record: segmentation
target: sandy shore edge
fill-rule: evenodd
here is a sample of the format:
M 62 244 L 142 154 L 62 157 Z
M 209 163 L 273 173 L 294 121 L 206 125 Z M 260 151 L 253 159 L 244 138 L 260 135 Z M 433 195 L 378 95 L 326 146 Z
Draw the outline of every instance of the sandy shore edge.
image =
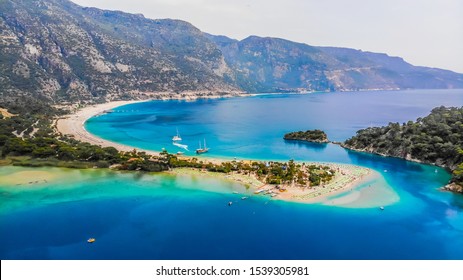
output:
M 125 105 L 149 101 L 151 100 L 132 100 L 130 101 L 111 101 L 111 102 L 93 105 L 82 108 L 71 114 L 59 118 L 56 121 L 55 127 L 58 133 L 72 137 L 77 140 L 104 147 L 114 147 L 121 151 L 132 151 L 136 148 L 100 138 L 88 132 L 84 126 L 86 121 L 91 118 L 106 111 Z M 156 152 L 139 149 L 136 150 L 145 151 L 145 152 L 152 155 L 159 155 Z
M 322 164 L 336 170 L 335 176 L 331 182 L 311 188 L 304 188 L 296 186 L 284 185 L 280 185 L 285 191 L 281 192 L 273 185 L 266 184 L 260 181 L 254 175 L 246 175 L 233 172 L 226 174 L 190 168 L 177 168 L 167 172 L 177 175 L 202 176 L 211 176 L 236 182 L 243 185 L 248 189 L 251 196 L 268 196 L 273 199 L 280 200 L 303 203 L 314 203 L 325 202 L 328 198 L 338 194 L 350 191 L 359 185 L 369 180 L 374 172 L 370 169 L 350 164 L 324 163 L 304 162 L 307 164 Z

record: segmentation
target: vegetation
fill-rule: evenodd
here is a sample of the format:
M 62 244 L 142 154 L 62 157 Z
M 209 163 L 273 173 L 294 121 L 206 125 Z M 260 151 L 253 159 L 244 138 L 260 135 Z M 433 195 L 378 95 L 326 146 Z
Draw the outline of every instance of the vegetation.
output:
M 155 158 L 143 152 L 138 152 L 134 150 L 130 152 L 120 152 L 112 147 L 102 147 L 62 137 L 55 138 L 45 137 L 22 138 L 14 136 L 6 139 L 2 134 L 1 153 L 3 158 L 9 157 L 13 165 L 30 166 L 52 166 L 76 168 L 106 168 L 112 165 L 121 170 L 163 171 L 168 169 L 167 163 L 158 158 Z
M 153 159 L 144 153 L 135 151 L 129 152 L 120 152 L 112 147 L 102 147 L 82 142 L 56 134 L 52 127 L 52 119 L 66 112 L 40 102 L 13 102 L 1 101 L 0 107 L 5 108 L 16 116 L 0 119 L 0 149 L 1 163 L 25 166 L 53 166 L 77 168 L 106 167 L 117 165 L 120 169 L 133 170 L 160 171 L 167 169 L 167 165 Z
M 296 140 L 312 142 L 323 143 L 328 143 L 329 141 L 325 132 L 321 130 L 315 129 L 317 130 L 312 130 L 293 132 L 285 134 L 284 137 L 285 140 Z
M 285 163 L 279 162 L 263 162 L 253 161 L 249 162 L 237 161 L 223 162 L 219 164 L 200 161 L 196 158 L 180 158 L 164 151 L 161 155 L 168 162 L 168 166 L 172 168 L 190 167 L 191 168 L 203 169 L 212 172 L 229 173 L 233 172 L 245 175 L 254 176 L 260 181 L 268 184 L 279 185 L 292 185 L 302 187 L 311 187 L 320 185 L 331 181 L 336 172 L 327 166 L 298 164 L 291 160 Z
M 463 162 L 462 162 L 458 164 L 453 172 L 453 181 L 458 184 L 458 185 L 463 186 Z M 461 157 L 463 157 L 463 150 L 460 149 L 459 152 Z
M 447 108 L 442 106 L 432 110 L 431 114 L 423 118 L 418 118 L 416 122 L 410 121 L 401 125 L 398 123 L 392 123 L 383 127 L 372 127 L 358 131 L 356 135 L 344 142 L 343 146 L 350 149 L 365 151 L 396 157 L 421 161 L 426 163 L 430 163 L 450 169 L 453 173 L 452 181 L 463 186 L 463 107 L 459 108 L 453 107 Z

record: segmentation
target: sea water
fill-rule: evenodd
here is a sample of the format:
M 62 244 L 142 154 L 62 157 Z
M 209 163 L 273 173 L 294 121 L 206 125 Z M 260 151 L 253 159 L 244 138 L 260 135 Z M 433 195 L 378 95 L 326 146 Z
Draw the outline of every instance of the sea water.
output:
M 316 161 L 355 164 L 371 168 L 380 174 L 379 178 L 352 191 L 362 191 L 376 184 L 391 188 L 400 199 L 385 207 L 384 211 L 364 203 L 333 206 L 328 203 L 306 204 L 279 201 L 257 196 L 242 201 L 233 191 L 245 194 L 247 190 L 233 182 L 190 175 L 128 173 L 94 170 L 43 169 L 44 174 L 55 174 L 46 181 L 29 184 L 26 180 L 19 185 L 0 179 L 0 258 L 5 259 L 332 259 L 463 259 L 463 196 L 437 190 L 451 178 L 443 169 L 396 159 L 348 151 L 331 144 L 308 144 L 287 142 L 282 139 L 284 133 L 296 130 L 324 129 L 331 140 L 342 141 L 355 134 L 358 129 L 390 122 L 403 122 L 427 115 L 432 108 L 440 105 L 463 106 L 463 90 L 415 91 L 339 93 L 300 95 L 266 95 L 243 98 L 194 101 L 158 101 L 134 104 L 117 108 L 112 113 L 93 118 L 86 123 L 86 129 L 103 138 L 145 149 L 177 151 L 171 140 L 178 128 L 182 140 L 193 152 L 205 138 L 211 152 L 202 156 L 272 160 L 287 160 Z M 0 178 L 6 178 L 10 175 L 35 170 L 15 167 L 1 167 Z M 90 245 L 85 241 L 92 236 L 98 241 Z M 370 199 L 367 192 L 362 192 L 366 199 Z

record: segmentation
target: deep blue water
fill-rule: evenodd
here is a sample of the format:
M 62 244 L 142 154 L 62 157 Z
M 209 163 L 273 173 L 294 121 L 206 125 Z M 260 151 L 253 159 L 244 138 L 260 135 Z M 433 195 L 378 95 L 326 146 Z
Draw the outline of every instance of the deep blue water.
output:
M 384 125 L 390 122 L 403 122 L 427 115 L 434 106 L 463 106 L 463 90 L 441 91 L 422 91 L 340 93 L 300 95 L 269 95 L 253 97 L 190 102 L 180 101 L 160 101 L 135 104 L 118 108 L 113 113 L 93 118 L 85 125 L 89 131 L 104 138 L 146 149 L 176 151 L 177 147 L 172 146 L 171 139 L 178 129 L 185 144 L 193 151 L 204 138 L 211 149 L 207 156 L 286 160 L 292 158 L 298 160 L 350 163 L 368 167 L 378 171 L 399 196 L 401 200 L 381 211 L 377 208 L 351 208 L 281 202 L 256 197 L 243 201 L 230 193 L 233 187 L 224 182 L 197 178 L 174 178 L 162 175 L 138 175 L 101 172 L 85 180 L 77 179 L 50 186 L 44 190 L 13 191 L 9 186 L 0 186 L 0 193 L 3 204 L 0 208 L 0 258 L 5 259 L 219 259 L 463 259 L 463 197 L 436 190 L 448 181 L 450 175 L 440 168 L 362 153 L 350 152 L 334 145 L 322 145 L 285 142 L 282 137 L 285 132 L 317 128 L 325 130 L 331 140 L 343 140 L 355 134 L 356 130 L 373 125 Z M 221 192 L 208 192 L 197 189 L 201 185 L 217 186 Z M 92 235 L 98 240 L 90 246 L 84 241 Z M 225 206 L 228 201 L 236 201 L 232 207 Z M 67 191 L 55 191 L 61 188 Z

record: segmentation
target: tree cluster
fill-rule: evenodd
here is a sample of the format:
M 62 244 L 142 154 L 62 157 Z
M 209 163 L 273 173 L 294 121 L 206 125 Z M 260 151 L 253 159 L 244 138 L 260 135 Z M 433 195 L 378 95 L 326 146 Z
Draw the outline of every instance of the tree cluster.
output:
M 426 163 L 430 163 L 445 167 L 453 171 L 453 181 L 463 185 L 463 108 L 441 106 L 433 109 L 429 115 L 423 118 L 418 118 L 415 122 L 410 121 L 401 125 L 398 123 L 389 123 L 389 125 L 382 127 L 372 127 L 358 131 L 356 135 L 344 142 L 343 146 L 347 148 L 377 153 L 384 155 L 409 159 L 415 159 Z
M 335 171 L 326 166 L 300 164 L 296 163 L 292 160 L 288 162 L 266 162 L 254 161 L 250 162 L 236 161 L 223 162 L 219 164 L 201 161 L 196 158 L 180 158 L 165 151 L 160 155 L 166 158 L 170 168 L 176 168 L 187 167 L 192 168 L 203 169 L 211 172 L 228 173 L 234 172 L 245 175 L 255 175 L 259 180 L 268 184 L 280 185 L 280 184 L 301 186 L 302 187 L 311 187 L 320 185 L 331 181 L 335 175 Z
M 325 132 L 321 130 L 316 129 L 314 130 L 300 131 L 288 133 L 284 135 L 284 139 L 287 140 L 292 140 L 307 141 L 312 142 L 325 143 L 329 142 L 329 141 Z

